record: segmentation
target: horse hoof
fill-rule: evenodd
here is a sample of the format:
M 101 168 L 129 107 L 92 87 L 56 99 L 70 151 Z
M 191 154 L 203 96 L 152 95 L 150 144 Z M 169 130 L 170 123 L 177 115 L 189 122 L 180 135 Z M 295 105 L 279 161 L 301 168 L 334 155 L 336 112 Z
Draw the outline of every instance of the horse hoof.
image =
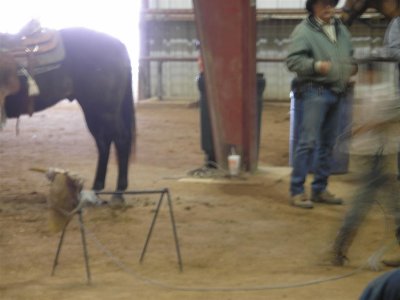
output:
M 119 209 L 120 208 L 124 208 L 126 205 L 125 200 L 123 196 L 123 195 L 118 194 L 114 194 L 111 198 L 109 202 L 108 203 L 111 208 Z

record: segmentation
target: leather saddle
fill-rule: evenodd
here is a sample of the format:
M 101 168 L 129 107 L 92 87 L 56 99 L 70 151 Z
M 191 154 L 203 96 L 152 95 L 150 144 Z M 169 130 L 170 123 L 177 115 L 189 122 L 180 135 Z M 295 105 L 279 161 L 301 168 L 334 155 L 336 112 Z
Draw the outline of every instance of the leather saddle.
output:
M 35 97 L 40 91 L 34 79 L 35 75 L 41 74 L 58 68 L 65 57 L 65 49 L 60 34 L 57 30 L 51 30 L 42 28 L 37 20 L 31 20 L 17 35 L 4 34 L 0 34 L 0 51 L 5 52 L 12 55 L 17 63 L 19 69 L 17 73 L 19 76 L 27 78 L 28 90 L 26 97 L 21 100 L 20 114 L 25 113 L 32 115 L 34 111 L 34 103 Z
M 34 75 L 48 71 L 58 67 L 65 57 L 65 50 L 62 40 L 58 31 L 42 28 L 38 22 L 34 20 L 32 20 L 16 35 L 9 36 L 6 45 L 3 46 L 8 52 L 12 54 L 20 66 L 28 70 L 31 75 Z

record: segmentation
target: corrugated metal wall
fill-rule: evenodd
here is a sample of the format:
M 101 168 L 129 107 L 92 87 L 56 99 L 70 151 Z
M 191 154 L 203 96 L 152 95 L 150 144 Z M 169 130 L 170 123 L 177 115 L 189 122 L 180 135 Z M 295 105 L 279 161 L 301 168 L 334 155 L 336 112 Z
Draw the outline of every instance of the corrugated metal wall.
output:
M 179 58 L 188 57 L 193 58 L 198 55 L 195 45 L 197 38 L 196 28 L 193 21 L 156 21 L 148 24 L 148 43 L 149 55 L 155 57 L 164 57 Z M 151 95 L 158 96 L 162 93 L 163 98 L 184 99 L 192 99 L 196 98 L 198 94 L 195 79 L 198 72 L 197 62 L 181 62 L 168 61 L 164 62 L 150 62 L 151 76 Z M 159 79 L 159 68 L 162 67 L 162 91 L 160 91 Z
M 294 27 L 298 24 L 299 20 L 291 20 L 271 19 L 258 23 L 258 28 L 257 57 L 259 58 L 286 59 L 288 42 L 290 42 L 289 37 Z M 263 73 L 267 81 L 267 88 L 264 94 L 264 97 L 271 100 L 288 100 L 290 83 L 294 75 L 288 71 L 284 62 L 259 62 L 257 65 L 258 72 Z

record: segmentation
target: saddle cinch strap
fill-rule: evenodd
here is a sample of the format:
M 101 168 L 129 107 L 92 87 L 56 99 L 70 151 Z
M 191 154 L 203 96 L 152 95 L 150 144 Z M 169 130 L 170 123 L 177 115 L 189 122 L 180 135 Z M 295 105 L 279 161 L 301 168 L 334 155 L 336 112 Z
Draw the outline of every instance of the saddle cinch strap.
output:
M 59 32 L 56 30 L 42 29 L 32 34 L 21 37 L 16 46 L 9 50 L 17 61 L 20 66 L 28 69 L 30 74 L 34 75 L 51 70 L 57 67 L 65 57 L 65 50 Z

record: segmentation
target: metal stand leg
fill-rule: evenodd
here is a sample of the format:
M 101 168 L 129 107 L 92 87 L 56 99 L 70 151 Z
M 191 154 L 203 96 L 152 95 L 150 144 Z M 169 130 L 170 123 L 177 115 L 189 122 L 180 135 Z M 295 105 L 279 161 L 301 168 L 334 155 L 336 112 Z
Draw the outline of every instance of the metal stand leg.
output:
M 80 210 L 79 209 L 78 213 L 80 228 L 81 235 L 83 248 L 85 263 L 87 279 L 87 283 L 90 284 L 91 284 L 91 275 L 89 265 L 89 257 L 87 249 L 86 239 L 85 234 L 85 230 L 83 222 L 82 211 Z
M 158 216 L 161 205 L 165 194 L 167 194 L 167 198 L 172 226 L 175 243 L 178 261 L 180 271 L 182 271 L 183 267 L 180 250 L 178 237 L 173 213 L 172 202 L 168 188 L 165 188 L 161 190 L 150 190 L 128 191 L 104 192 L 97 192 L 96 195 L 120 195 L 125 194 L 129 195 L 148 194 L 160 194 L 160 198 L 155 211 L 150 227 L 139 261 L 142 263 L 154 228 L 156 220 Z
M 161 194 L 153 219 L 146 239 L 145 244 L 140 257 L 140 263 L 142 263 L 144 258 L 145 252 L 147 251 L 147 247 L 154 228 L 157 217 L 165 194 L 167 194 L 167 198 L 172 226 L 175 243 L 179 268 L 182 273 L 183 269 L 183 268 L 181 256 L 179 244 L 175 222 L 170 194 L 168 189 L 164 189 L 161 193 Z
M 142 263 L 144 258 L 145 253 L 147 249 L 148 244 L 153 231 L 154 226 L 159 212 L 161 206 L 165 191 L 162 191 L 157 207 L 153 217 L 149 231 L 140 257 L 140 263 Z
M 81 236 L 83 248 L 85 262 L 87 279 L 87 283 L 91 285 L 91 277 L 89 265 L 89 257 L 87 249 L 85 234 L 85 232 L 82 215 L 82 211 L 80 209 L 77 213 L 78 215 L 78 219 L 80 227 Z M 66 231 L 68 225 L 72 217 L 65 223 L 58 245 L 53 265 L 51 276 L 54 276 L 56 267 L 57 267 L 58 263 L 58 261 L 62 246 Z
M 52 273 L 51 271 L 51 276 L 54 276 L 55 272 L 55 270 L 58 264 L 58 260 L 61 249 L 65 235 L 67 226 L 68 226 L 70 220 L 68 220 L 65 224 L 62 231 L 58 245 L 55 258 L 53 264 Z
M 174 216 L 173 214 L 172 201 L 170 195 L 169 190 L 167 190 L 167 197 L 169 208 L 170 215 L 173 231 L 175 242 L 176 249 L 179 267 L 181 272 L 183 271 L 183 268 L 181 256 L 179 243 L 177 233 Z

